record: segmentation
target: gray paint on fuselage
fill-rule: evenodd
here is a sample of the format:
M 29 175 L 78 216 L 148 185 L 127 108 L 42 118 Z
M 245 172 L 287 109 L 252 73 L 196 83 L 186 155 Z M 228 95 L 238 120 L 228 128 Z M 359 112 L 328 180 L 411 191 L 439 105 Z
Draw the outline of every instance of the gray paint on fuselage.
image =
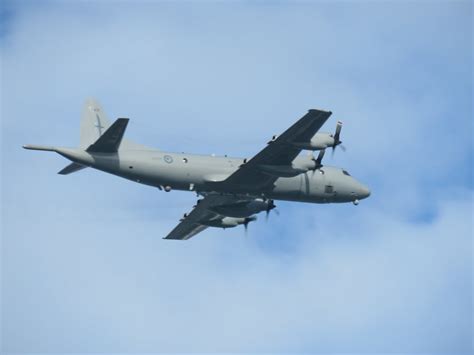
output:
M 244 162 L 244 158 L 232 158 L 224 156 L 215 156 L 165 152 L 157 150 L 120 150 L 115 154 L 91 153 L 78 149 L 56 148 L 57 152 L 75 162 L 140 183 L 157 187 L 169 186 L 173 189 L 190 191 L 191 185 L 195 191 L 203 192 L 212 191 L 207 183 L 211 181 L 222 181 L 238 169 Z M 311 171 L 288 178 L 279 178 L 275 181 L 273 189 L 264 192 L 265 197 L 278 200 L 295 201 L 317 203 L 342 202 L 348 202 L 367 197 L 370 192 L 367 188 L 351 176 L 344 174 L 342 169 L 328 166 L 324 166 L 319 170 Z M 293 162 L 295 166 L 306 164 L 309 158 L 300 155 Z M 327 186 L 331 186 L 333 190 L 328 192 Z M 234 193 L 234 191 L 220 191 L 227 193 Z M 247 192 L 252 194 L 252 190 Z

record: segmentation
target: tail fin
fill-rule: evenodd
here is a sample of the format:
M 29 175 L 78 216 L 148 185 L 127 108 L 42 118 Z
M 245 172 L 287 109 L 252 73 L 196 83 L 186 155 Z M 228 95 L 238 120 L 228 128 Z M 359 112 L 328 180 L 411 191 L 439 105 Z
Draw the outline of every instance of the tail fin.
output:
M 102 135 L 111 125 L 111 124 L 107 116 L 99 102 L 92 98 L 90 98 L 85 101 L 82 114 L 80 132 L 80 148 L 85 150 L 92 145 L 97 142 Z M 121 142 L 119 149 L 130 150 L 148 150 L 151 149 L 143 145 L 137 144 L 128 140 L 124 139 Z
M 100 138 L 100 137 L 110 125 L 110 121 L 108 119 L 99 102 L 91 98 L 85 101 L 84 105 L 81 119 L 80 136 L 80 148 L 86 149 Z
M 122 138 L 129 120 L 125 118 L 119 118 L 111 125 L 109 120 L 98 101 L 91 98 L 86 100 L 83 109 L 80 128 L 80 143 L 79 148 L 84 151 L 100 153 L 115 153 L 120 150 L 149 150 L 151 149 L 143 145 L 137 144 Z M 49 146 L 35 145 L 23 145 L 23 149 L 55 152 L 73 161 L 73 162 L 61 170 L 58 174 L 65 175 L 70 174 L 86 168 L 87 166 L 74 162 L 74 159 L 70 157 L 72 152 L 80 150 L 75 149 L 69 149 Z

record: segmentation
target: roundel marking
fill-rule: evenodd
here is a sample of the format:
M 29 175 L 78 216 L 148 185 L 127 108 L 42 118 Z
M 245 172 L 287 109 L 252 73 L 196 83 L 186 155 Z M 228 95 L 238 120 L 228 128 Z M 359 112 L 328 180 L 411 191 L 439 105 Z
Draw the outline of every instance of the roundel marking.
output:
M 169 164 L 173 162 L 173 158 L 169 155 L 165 155 L 164 157 L 164 161 Z

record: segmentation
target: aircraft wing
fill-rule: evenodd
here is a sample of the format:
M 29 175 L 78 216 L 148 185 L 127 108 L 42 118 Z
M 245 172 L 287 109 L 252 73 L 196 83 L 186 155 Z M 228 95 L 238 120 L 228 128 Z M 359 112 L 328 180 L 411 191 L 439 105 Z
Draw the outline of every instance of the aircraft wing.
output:
M 190 238 L 203 231 L 209 227 L 204 223 L 221 219 L 225 217 L 209 210 L 210 207 L 241 201 L 243 199 L 228 195 L 210 194 L 207 195 L 196 204 L 191 212 L 183 217 L 180 222 L 164 239 L 185 240 Z
M 269 187 L 277 178 L 264 173 L 259 167 L 259 165 L 290 165 L 294 159 L 298 156 L 302 149 L 296 143 L 302 143 L 309 142 L 330 116 L 333 112 L 312 109 L 282 134 L 269 142 L 267 146 L 251 159 L 243 165 L 225 180 L 216 184 L 223 184 L 230 185 L 236 190 L 240 189 L 245 190 L 253 189 L 257 190 Z

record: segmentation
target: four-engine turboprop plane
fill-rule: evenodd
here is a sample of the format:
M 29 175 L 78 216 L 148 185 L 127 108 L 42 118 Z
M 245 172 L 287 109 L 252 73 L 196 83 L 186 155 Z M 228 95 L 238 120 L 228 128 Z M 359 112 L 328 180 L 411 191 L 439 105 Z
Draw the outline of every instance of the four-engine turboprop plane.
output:
M 236 158 L 165 152 L 140 145 L 122 138 L 129 120 L 125 118 L 119 118 L 111 125 L 97 100 L 89 99 L 85 104 L 81 124 L 79 148 L 68 148 L 33 145 L 24 145 L 25 149 L 57 152 L 73 162 L 58 173 L 65 175 L 90 167 L 168 192 L 172 189 L 194 191 L 201 197 L 189 214 L 185 214 L 178 225 L 163 239 L 188 239 L 209 227 L 229 228 L 241 225 L 247 227 L 248 223 L 256 220 L 255 214 L 264 211 L 268 214 L 275 207 L 274 200 L 319 203 L 337 203 L 350 202 L 356 204 L 370 195 L 369 189 L 354 178 L 346 170 L 322 165 L 325 148 L 336 148 L 340 143 L 341 122 L 337 123 L 335 135 L 317 132 L 330 116 L 331 112 L 312 109 L 282 134 L 273 137 L 261 151 L 251 159 Z M 319 151 L 317 159 L 312 155 L 298 156 L 302 150 Z

